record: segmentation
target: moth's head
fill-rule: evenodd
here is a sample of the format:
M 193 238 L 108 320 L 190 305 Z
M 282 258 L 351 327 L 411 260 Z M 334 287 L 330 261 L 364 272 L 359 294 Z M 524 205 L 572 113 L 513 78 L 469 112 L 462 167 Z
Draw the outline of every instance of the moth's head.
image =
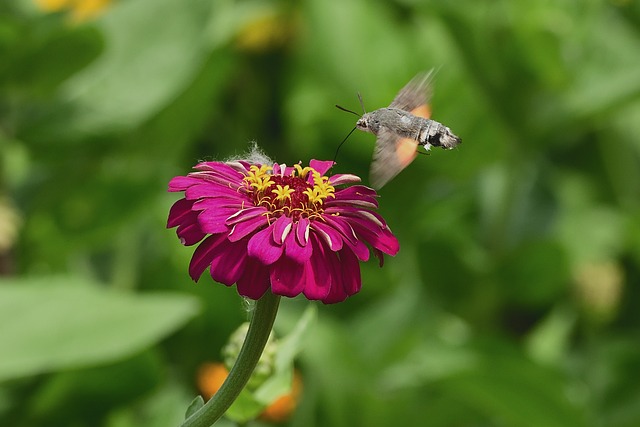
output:
M 377 134 L 380 128 L 380 122 L 377 116 L 373 113 L 366 113 L 357 121 L 356 126 L 359 130 L 372 133 Z

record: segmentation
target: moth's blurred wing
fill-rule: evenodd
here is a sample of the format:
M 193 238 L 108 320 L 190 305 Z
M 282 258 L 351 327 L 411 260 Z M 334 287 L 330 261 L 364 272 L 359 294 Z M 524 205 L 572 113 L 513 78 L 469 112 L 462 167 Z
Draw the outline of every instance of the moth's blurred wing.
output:
M 431 83 L 432 72 L 419 74 L 406 84 L 399 92 L 388 108 L 398 108 L 412 113 L 417 116 L 425 118 L 430 118 L 431 112 L 428 104 L 432 94 Z
M 370 183 L 374 188 L 379 189 L 392 179 L 402 170 L 410 164 L 417 155 L 418 142 L 412 139 L 400 137 L 387 129 L 382 128 L 377 135 L 376 145 L 370 171 Z

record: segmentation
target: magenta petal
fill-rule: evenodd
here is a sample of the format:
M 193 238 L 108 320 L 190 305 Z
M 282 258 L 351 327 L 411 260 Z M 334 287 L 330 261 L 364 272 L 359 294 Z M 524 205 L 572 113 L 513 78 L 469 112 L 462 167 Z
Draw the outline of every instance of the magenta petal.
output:
M 336 197 L 344 198 L 361 199 L 371 200 L 373 201 L 377 200 L 377 192 L 373 189 L 369 187 L 362 185 L 355 185 L 347 188 L 343 188 L 336 192 Z
M 177 201 L 171 206 L 168 218 L 167 224 L 167 228 L 172 228 L 181 224 L 185 222 L 192 213 L 193 202 L 183 198 Z
M 389 229 L 383 229 L 378 233 L 372 236 L 365 237 L 366 240 L 376 249 L 380 250 L 385 253 L 391 255 L 396 255 L 399 250 L 399 243 L 397 239 L 391 232 Z M 366 236 L 367 230 L 360 229 L 358 232 Z
M 217 247 L 221 244 L 226 241 L 226 236 L 222 234 L 218 235 L 212 235 L 206 238 L 195 250 L 189 265 L 189 274 L 196 283 L 204 271 L 210 264 Z
M 332 161 L 323 161 L 312 159 L 309 164 L 311 168 L 315 169 L 320 175 L 324 175 L 334 164 L 334 162 Z
M 295 232 L 297 243 L 301 246 L 306 246 L 308 242 L 310 233 L 310 221 L 306 218 L 301 218 L 298 223 Z
M 348 184 L 359 182 L 361 181 L 361 178 L 356 175 L 348 174 L 337 174 L 331 176 L 329 181 L 331 185 L 335 185 L 333 186 Z
M 231 230 L 228 237 L 230 241 L 236 241 L 240 240 L 249 235 L 253 233 L 257 230 L 265 225 L 266 221 L 264 217 L 259 216 L 234 225 Z
M 184 191 L 191 186 L 197 184 L 201 182 L 199 179 L 191 177 L 179 176 L 171 179 L 168 186 L 168 192 L 175 192 Z
M 375 256 L 379 259 L 379 267 L 382 267 L 384 264 L 384 254 L 382 251 L 375 249 L 374 248 L 374 252 Z
M 335 254 L 329 249 L 323 246 L 321 242 L 315 237 L 313 237 L 309 246 L 313 246 L 314 256 L 309 262 L 305 264 L 305 279 L 304 294 L 308 299 L 315 300 L 324 300 L 328 295 L 333 283 L 338 281 L 332 277 L 332 265 L 331 258 L 337 259 Z M 339 277 L 337 272 L 333 276 Z
M 269 269 L 261 264 L 260 262 L 249 257 L 246 262 L 244 273 L 237 282 L 238 293 L 243 296 L 256 300 L 262 297 L 269 287 Z
M 352 199 L 344 200 L 337 197 L 333 198 L 325 203 L 325 213 L 329 214 L 338 213 L 342 213 L 343 210 L 347 209 L 370 210 L 378 208 L 377 200 L 376 202 L 365 200 L 350 200 Z
M 256 258 L 266 265 L 270 265 L 277 261 L 281 256 L 284 249 L 284 245 L 278 245 L 273 239 L 272 226 L 269 226 L 252 236 L 249 241 L 247 248 L 249 256 Z
M 347 219 L 345 219 L 340 216 L 324 215 L 324 222 L 328 225 L 340 232 L 344 239 L 354 244 L 359 240 L 355 232 L 349 223 Z
M 201 162 L 193 168 L 199 171 L 202 171 L 217 175 L 224 178 L 228 181 L 234 182 L 238 182 L 242 180 L 246 175 L 235 168 L 231 164 L 219 162 Z
M 217 212 L 221 210 L 226 210 L 230 212 L 229 215 L 244 210 L 243 206 L 248 202 L 243 198 L 230 199 L 228 198 L 221 199 L 219 198 L 209 197 L 200 199 L 194 202 L 192 210 L 201 211 Z
M 237 189 L 231 188 L 212 182 L 201 179 L 194 184 L 188 187 L 185 191 L 185 197 L 190 200 L 206 198 L 239 199 L 243 199 L 246 197 L 239 193 Z
M 326 204 L 331 206 L 336 205 L 347 205 L 351 204 L 358 205 L 362 202 L 374 208 L 378 206 L 377 195 L 375 191 L 367 187 L 355 185 L 347 188 L 343 188 L 335 192 L 335 197 L 327 200 Z
M 182 244 L 186 246 L 190 246 L 197 243 L 206 237 L 206 235 L 195 221 L 191 223 L 186 223 L 181 225 L 177 228 L 176 233 L 180 239 Z M 194 218 L 195 220 L 195 213 Z
M 229 207 L 231 208 L 208 209 L 200 212 L 198 216 L 198 222 L 203 231 L 209 234 L 216 234 L 224 232 L 228 232 L 230 228 L 225 222 L 228 216 L 236 212 L 237 208 Z
M 297 237 L 296 237 L 298 233 L 297 229 L 301 227 L 301 223 L 293 223 L 294 230 L 287 237 L 285 241 L 285 255 L 298 263 L 303 263 L 308 262 L 313 253 L 312 245 L 310 244 L 301 245 Z
M 304 265 L 299 264 L 283 256 L 280 260 L 271 267 L 270 276 L 272 292 L 275 294 L 289 297 L 293 297 L 299 294 L 303 291 L 305 284 L 305 269 Z
M 375 226 L 371 222 L 356 218 L 352 217 L 347 219 L 360 239 L 365 241 L 375 248 L 384 252 L 390 255 L 395 255 L 399 250 L 399 244 L 396 237 L 391 232 L 388 228 L 380 228 Z
M 362 283 L 361 282 L 361 275 L 359 263 L 357 258 L 351 250 L 347 249 L 343 249 L 339 253 L 342 268 L 344 289 L 347 295 L 350 296 L 360 291 Z
M 400 248 L 399 241 L 392 233 L 388 228 L 385 228 L 379 236 L 379 242 L 380 250 L 385 253 L 389 255 L 393 256 L 397 254 Z
M 369 259 L 370 255 L 369 247 L 361 240 L 358 240 L 354 243 L 346 242 L 348 247 L 353 251 L 357 258 L 361 261 L 366 261 Z
M 331 287 L 327 295 L 322 299 L 322 303 L 329 304 L 340 302 L 346 299 L 348 295 L 346 293 L 344 288 L 343 277 L 341 262 L 337 254 L 333 252 L 328 252 L 326 258 L 327 264 L 330 270 L 331 278 Z
M 234 170 L 232 168 L 228 168 L 228 170 L 223 170 L 219 168 L 213 168 L 209 170 L 204 167 L 200 168 L 196 167 L 199 171 L 191 173 L 187 176 L 206 182 L 213 184 L 223 192 L 225 189 L 243 192 L 246 187 L 243 181 L 245 174 Z
M 231 285 L 237 282 L 244 272 L 244 268 L 248 257 L 246 253 L 246 242 L 241 242 L 233 243 L 228 241 L 224 244 L 220 244 L 214 252 L 212 252 L 213 255 L 210 266 L 210 274 L 215 281 L 222 283 L 226 285 Z
M 336 251 L 340 250 L 343 245 L 343 238 L 341 234 L 334 228 L 323 223 L 319 221 L 315 221 L 312 225 L 312 230 L 320 237 L 325 241 L 331 250 Z
M 233 169 L 238 171 L 244 175 L 248 174 L 247 173 L 253 165 L 258 166 L 256 167 L 260 167 L 263 165 L 260 163 L 253 163 L 243 160 L 238 160 L 234 161 L 226 162 L 227 165 Z
M 266 223 L 266 218 L 265 214 L 268 212 L 266 208 L 262 207 L 250 207 L 246 208 L 236 209 L 236 212 L 230 215 L 225 221 L 226 225 L 231 225 L 250 219 L 260 216 L 262 216 Z
M 274 241 L 278 244 L 283 244 L 287 236 L 290 232 L 292 228 L 292 219 L 284 215 L 282 215 L 274 222 L 273 227 L 273 235 Z
M 318 300 L 325 301 L 328 295 L 334 280 L 329 273 L 328 268 L 324 265 L 320 265 L 319 268 L 315 268 L 307 264 L 305 267 L 305 271 L 306 281 L 303 293 L 304 293 L 305 297 L 311 300 Z
M 242 160 L 235 161 L 231 161 L 225 163 L 230 169 L 241 174 L 243 178 L 246 176 L 252 165 L 260 167 L 262 165 L 258 163 L 250 163 L 246 161 Z
M 371 227 L 371 225 L 376 226 L 381 228 L 386 226 L 384 219 L 378 214 L 370 210 L 357 208 L 352 206 L 346 206 L 339 208 L 332 208 L 332 210 L 338 211 L 343 217 L 348 218 L 354 218 L 361 221 L 366 221 L 372 223 L 369 227 Z
M 190 209 L 193 203 L 185 199 L 181 199 L 172 206 L 169 217 L 167 226 L 168 228 L 177 227 L 176 233 L 180 239 L 181 243 L 186 246 L 190 246 L 202 240 L 206 235 L 202 230 L 197 222 L 197 212 L 194 212 Z
M 275 163 L 272 170 L 273 175 L 286 176 L 290 176 L 293 172 L 296 169 L 292 166 L 286 166 L 286 164 L 279 164 Z
M 231 195 L 232 193 L 223 190 L 233 190 L 234 193 L 238 194 L 238 190 L 244 190 L 245 186 L 241 179 L 230 178 L 224 174 L 220 174 L 216 172 L 196 172 L 189 174 L 189 178 L 190 177 L 196 178 L 209 183 L 214 184 L 218 187 L 218 189 L 227 194 Z

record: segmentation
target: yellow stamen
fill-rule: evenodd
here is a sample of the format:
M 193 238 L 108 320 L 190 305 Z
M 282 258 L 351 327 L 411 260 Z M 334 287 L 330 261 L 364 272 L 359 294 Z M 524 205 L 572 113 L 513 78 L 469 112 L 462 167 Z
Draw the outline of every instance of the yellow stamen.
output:
M 301 178 L 305 178 L 308 173 L 311 172 L 315 172 L 311 167 L 307 167 L 303 168 L 298 164 L 294 164 L 294 170 L 291 175 L 294 175 L 296 171 L 299 177 L 300 176 Z
M 329 178 L 325 176 L 320 175 L 316 170 L 312 170 L 313 175 L 314 187 L 308 189 L 304 192 L 307 196 L 310 202 L 314 204 L 322 205 L 324 202 L 324 200 L 330 197 L 335 197 L 335 188 L 329 182 Z
M 276 185 L 276 189 L 272 190 L 272 193 L 276 194 L 276 200 L 282 202 L 287 201 L 285 200 L 290 200 L 291 196 L 291 195 L 296 191 L 288 186 L 290 185 L 285 185 L 284 187 L 280 185 Z
M 295 164 L 289 177 L 273 176 L 273 167 L 252 165 L 244 178 L 244 188 L 253 194 L 253 199 L 256 206 L 261 206 L 269 210 L 264 213 L 269 222 L 281 215 L 292 216 L 296 218 L 308 218 L 312 220 L 323 220 L 324 204 L 326 199 L 335 197 L 335 188 L 330 182 L 330 178 L 323 176 L 313 168 Z M 304 185 L 301 180 L 312 185 Z
M 249 185 L 251 187 L 255 188 L 256 192 L 262 192 L 267 189 L 274 184 L 269 173 L 273 168 L 265 165 L 260 166 L 252 165 L 247 175 L 244 179 Z

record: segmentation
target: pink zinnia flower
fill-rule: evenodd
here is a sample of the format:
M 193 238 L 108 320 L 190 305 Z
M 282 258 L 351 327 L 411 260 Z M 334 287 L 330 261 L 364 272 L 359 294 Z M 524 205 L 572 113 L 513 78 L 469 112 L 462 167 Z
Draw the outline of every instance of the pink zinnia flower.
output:
M 190 261 L 189 274 L 196 282 L 208 266 L 213 279 L 229 286 L 237 283 L 238 293 L 252 299 L 259 299 L 269 287 L 274 294 L 291 297 L 302 293 L 309 299 L 332 303 L 341 301 L 361 290 L 360 262 L 369 259 L 369 244 L 383 264 L 383 253 L 395 256 L 400 246 L 381 216 L 373 211 L 378 207 L 375 190 L 361 185 L 340 188 L 336 186 L 359 182 L 360 178 L 354 175 L 342 174 L 323 176 L 334 162 L 311 160 L 310 167 L 254 164 L 245 161 L 221 162 L 203 162 L 195 166 L 196 172 L 173 178 L 169 184 L 169 192 L 185 191 L 185 196 L 171 207 L 167 228 L 177 227 L 177 234 L 184 246 L 200 243 Z

